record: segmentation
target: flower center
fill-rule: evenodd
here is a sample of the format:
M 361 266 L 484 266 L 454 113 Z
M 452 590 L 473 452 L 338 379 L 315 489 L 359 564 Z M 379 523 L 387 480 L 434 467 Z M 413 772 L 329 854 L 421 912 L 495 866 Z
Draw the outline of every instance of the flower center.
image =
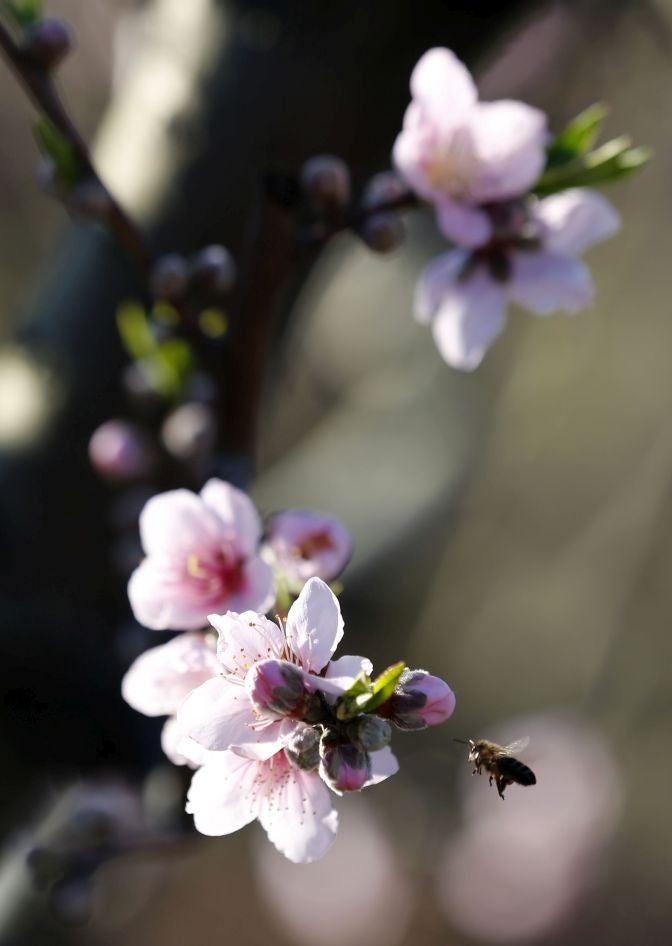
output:
M 207 558 L 194 554 L 188 556 L 187 567 L 188 574 L 199 583 L 201 592 L 204 597 L 225 598 L 241 590 L 245 581 L 244 571 L 245 559 L 232 553 L 229 549 L 222 549 Z
M 308 536 L 295 546 L 294 550 L 295 554 L 303 559 L 310 559 L 317 553 L 324 551 L 330 551 L 334 549 L 334 543 L 326 528 Z

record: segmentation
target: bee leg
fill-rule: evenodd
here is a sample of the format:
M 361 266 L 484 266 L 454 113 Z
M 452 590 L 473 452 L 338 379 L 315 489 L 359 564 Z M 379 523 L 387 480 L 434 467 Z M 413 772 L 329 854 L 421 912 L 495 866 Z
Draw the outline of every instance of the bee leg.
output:
M 489 777 L 489 785 L 492 786 L 493 781 L 493 777 L 491 774 Z
M 505 778 L 496 778 L 496 783 L 497 789 L 499 796 L 502 800 L 505 800 L 504 795 L 504 790 L 508 784 Z

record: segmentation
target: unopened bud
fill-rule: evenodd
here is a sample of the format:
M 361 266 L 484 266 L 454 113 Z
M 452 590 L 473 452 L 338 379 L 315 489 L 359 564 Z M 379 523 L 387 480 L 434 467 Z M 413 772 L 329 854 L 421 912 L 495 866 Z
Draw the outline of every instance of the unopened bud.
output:
M 93 178 L 89 178 L 75 185 L 68 193 L 65 202 L 67 208 L 75 219 L 80 219 L 104 221 L 109 217 L 113 204 L 109 193 L 99 180 Z
M 320 730 L 313 727 L 305 727 L 292 733 L 284 749 L 285 755 L 292 765 L 301 769 L 311 771 L 317 769 L 320 762 Z
M 354 719 L 348 726 L 347 732 L 350 739 L 355 746 L 364 752 L 372 752 L 380 750 L 390 743 L 392 732 L 391 726 L 387 720 L 371 715 L 366 714 Z
M 371 764 L 369 756 L 354 745 L 345 741 L 330 731 L 326 731 L 322 737 L 320 745 L 320 776 L 335 793 L 361 790 L 371 777 Z
M 394 171 L 386 171 L 374 175 L 367 184 L 362 195 L 362 206 L 367 209 L 373 209 L 393 202 L 403 197 L 409 191 L 400 178 Z
M 54 69 L 67 55 L 74 48 L 74 36 L 70 26 L 66 21 L 55 18 L 44 18 L 29 26 L 24 33 L 22 44 L 22 52 L 31 62 L 48 70 Z
M 175 458 L 182 461 L 200 460 L 206 458 L 215 445 L 217 425 L 215 412 L 208 405 L 196 402 L 181 405 L 168 415 L 162 426 L 161 439 L 167 451 Z
M 405 228 L 403 222 L 396 213 L 384 211 L 372 214 L 365 219 L 358 227 L 358 233 L 365 244 L 374 251 L 382 254 L 391 252 L 399 247 L 403 241 L 405 234 Z
M 158 259 L 152 270 L 150 278 L 150 290 L 155 298 L 168 301 L 175 301 L 181 299 L 186 292 L 189 284 L 190 270 L 187 260 L 179 254 L 173 253 L 165 255 Z
M 287 661 L 269 659 L 255 663 L 248 671 L 245 682 L 246 690 L 254 706 L 259 712 L 279 716 L 301 716 L 306 693 L 304 680 L 301 670 Z
M 401 730 L 410 731 L 419 730 L 445 721 L 451 716 L 455 706 L 455 696 L 447 683 L 438 677 L 432 676 L 423 670 L 407 670 L 401 676 L 399 684 L 390 698 L 378 709 L 378 713 L 392 722 Z
M 89 443 L 89 458 L 94 469 L 104 478 L 119 482 L 131 481 L 140 478 L 149 472 L 153 464 L 154 457 L 146 437 L 134 424 L 123 420 L 110 420 L 101 425 L 93 434 Z
M 235 284 L 237 273 L 235 263 L 229 251 L 221 245 L 211 245 L 198 252 L 192 260 L 191 274 L 194 281 L 211 294 L 219 296 L 225 294 L 231 290 Z
M 318 209 L 332 210 L 346 206 L 350 199 L 350 172 L 345 162 L 338 157 L 331 155 L 321 155 L 310 158 L 301 168 L 300 177 L 303 190 Z

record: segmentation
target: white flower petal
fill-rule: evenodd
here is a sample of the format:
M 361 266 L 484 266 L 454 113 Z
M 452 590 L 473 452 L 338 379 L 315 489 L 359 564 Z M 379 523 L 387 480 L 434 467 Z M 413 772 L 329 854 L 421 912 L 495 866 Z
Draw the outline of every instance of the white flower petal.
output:
M 534 215 L 544 226 L 544 247 L 550 251 L 575 256 L 581 254 L 594 244 L 610 237 L 618 231 L 621 225 L 620 216 L 610 202 L 595 190 L 584 188 L 573 188 L 540 200 L 534 207 Z
M 503 100 L 491 103 L 479 103 L 469 115 L 469 130 L 476 166 L 471 179 L 471 195 L 475 202 L 481 203 L 520 196 L 529 190 L 539 178 L 545 166 L 548 135 L 545 113 L 518 101 Z
M 288 613 L 286 625 L 286 636 L 289 647 L 300 660 L 304 669 L 310 671 L 320 671 L 328 662 L 344 633 L 344 626 L 338 600 L 329 587 L 320 578 L 312 578 L 307 582 L 296 601 L 292 605 Z
M 204 634 L 181 634 L 167 643 L 147 650 L 134 661 L 122 680 L 122 695 L 128 704 L 138 711 L 149 716 L 172 715 L 176 712 L 182 702 L 189 693 L 210 678 L 221 672 L 221 666 L 213 649 Z
M 279 626 L 256 612 L 248 610 L 241 613 L 230 611 L 223 615 L 211 614 L 209 618 L 211 625 L 218 631 L 219 637 L 217 651 L 220 661 L 228 673 L 236 676 L 243 681 L 252 665 L 258 661 L 274 658 L 283 660 L 286 641 L 283 633 Z
M 427 51 L 420 59 L 412 72 L 410 84 L 412 96 L 430 112 L 432 120 L 443 128 L 453 126 L 462 120 L 477 103 L 477 91 L 470 73 L 464 64 L 447 48 L 434 48 Z
M 510 295 L 513 301 L 539 315 L 546 315 L 559 309 L 574 313 L 588 306 L 593 299 L 594 289 L 592 278 L 588 267 L 580 260 L 562 254 L 543 252 L 517 253 L 513 259 L 512 275 L 509 284 Z
M 228 834 L 238 830 L 258 816 L 261 800 L 255 785 L 259 763 L 239 756 L 231 752 L 223 752 L 208 758 L 207 763 L 198 770 L 193 777 L 187 798 L 186 811 L 194 816 L 194 822 L 197 830 L 206 835 L 216 836 Z
M 279 720 L 261 720 L 253 709 L 244 687 L 220 677 L 215 677 L 193 691 L 181 706 L 178 715 L 179 724 L 184 734 L 209 750 L 220 751 L 239 746 L 249 746 L 255 757 L 269 757 L 281 748 Z
M 462 246 L 473 248 L 479 247 L 487 243 L 492 234 L 492 224 L 486 213 L 477 208 L 458 203 L 446 198 L 441 198 L 436 202 L 437 220 L 439 227 L 444 235 Z
M 371 775 L 364 787 L 368 787 L 379 783 L 398 772 L 399 768 L 398 760 L 392 751 L 388 746 L 374 752 L 369 753 L 371 765 Z
M 204 551 L 220 548 L 224 537 L 222 526 L 217 516 L 207 508 L 200 497 L 186 489 L 179 489 L 155 495 L 146 504 L 141 513 L 139 522 L 142 545 L 147 555 L 156 555 L 161 557 L 172 556 L 180 559 L 184 559 L 197 550 L 201 555 Z
M 210 479 L 201 491 L 200 496 L 205 507 L 213 512 L 224 524 L 230 538 L 235 540 L 235 547 L 247 556 L 256 553 L 261 534 L 261 523 L 257 512 L 250 498 L 245 493 L 222 480 Z
M 242 585 L 240 589 L 231 593 L 228 601 L 233 611 L 244 611 L 248 608 L 252 608 L 261 615 L 272 609 L 276 599 L 274 577 L 272 568 L 258 556 L 248 559 L 244 568 Z
M 331 661 L 327 667 L 325 677 L 329 679 L 334 678 L 351 678 L 352 681 L 362 672 L 369 675 L 373 672 L 373 665 L 369 659 L 364 657 L 352 655 L 344 655 L 335 660 Z
M 448 364 L 462 370 L 474 370 L 480 363 L 485 353 L 505 326 L 505 289 L 481 270 L 473 274 L 465 282 L 456 283 L 443 295 L 440 307 L 432 324 L 434 338 L 441 355 Z
M 262 803 L 259 819 L 269 838 L 276 848 L 290 860 L 296 863 L 309 863 L 323 856 L 334 841 L 338 825 L 338 815 L 332 806 L 329 790 L 316 773 L 304 771 L 288 766 L 277 778 L 272 790 L 266 792 Z
M 429 324 L 440 306 L 444 296 L 453 286 L 467 261 L 469 255 L 467 251 L 462 249 L 456 249 L 448 252 L 431 261 L 426 267 L 421 275 L 416 287 L 414 301 L 414 318 L 421 324 Z

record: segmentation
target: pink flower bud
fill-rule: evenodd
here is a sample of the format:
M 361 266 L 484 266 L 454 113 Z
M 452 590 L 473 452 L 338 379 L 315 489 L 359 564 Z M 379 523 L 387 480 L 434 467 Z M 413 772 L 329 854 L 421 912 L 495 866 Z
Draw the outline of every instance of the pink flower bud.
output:
M 215 295 L 223 295 L 229 292 L 235 284 L 237 276 L 236 265 L 230 252 L 224 247 L 220 245 L 211 245 L 198 252 L 192 261 L 192 276 L 195 282 L 207 291 Z
M 118 482 L 134 480 L 143 476 L 151 469 L 153 458 L 151 450 L 142 432 L 134 424 L 121 420 L 110 420 L 101 425 L 94 433 L 89 443 L 89 458 L 94 469 L 104 478 Z
M 388 721 L 377 716 L 364 714 L 352 720 L 347 729 L 348 736 L 356 747 L 365 752 L 371 752 L 380 750 L 389 744 L 391 740 L 392 730 Z
M 23 53 L 31 62 L 48 70 L 55 68 L 68 54 L 74 46 L 74 37 L 71 27 L 66 21 L 55 18 L 45 18 L 38 21 L 25 30 L 22 46 Z
M 303 675 L 300 669 L 287 661 L 272 659 L 256 662 L 248 671 L 245 681 L 246 690 L 256 710 L 261 713 L 277 716 L 301 716 L 306 695 Z
M 318 209 L 332 209 L 345 206 L 350 200 L 350 174 L 347 164 L 340 158 L 333 155 L 320 155 L 310 158 L 301 169 L 301 183 L 305 192 Z
M 340 794 L 346 791 L 360 791 L 371 777 L 371 761 L 369 755 L 350 743 L 345 742 L 338 736 L 328 731 L 322 737 L 320 748 L 321 759 L 319 772 L 321 777 L 333 791 Z
M 422 670 L 407 670 L 402 675 L 398 686 L 389 700 L 378 709 L 379 715 L 389 719 L 400 729 L 407 731 L 419 730 L 445 721 L 452 715 L 455 705 L 455 695 L 445 681 Z
M 176 253 L 170 253 L 159 258 L 153 267 L 150 278 L 150 288 L 155 298 L 171 301 L 176 301 L 181 299 L 187 291 L 189 283 L 189 265 L 184 257 Z
M 381 211 L 368 216 L 358 228 L 359 235 L 367 246 L 374 251 L 382 254 L 391 252 L 401 246 L 405 233 L 404 223 L 395 212 L 385 212 Z

